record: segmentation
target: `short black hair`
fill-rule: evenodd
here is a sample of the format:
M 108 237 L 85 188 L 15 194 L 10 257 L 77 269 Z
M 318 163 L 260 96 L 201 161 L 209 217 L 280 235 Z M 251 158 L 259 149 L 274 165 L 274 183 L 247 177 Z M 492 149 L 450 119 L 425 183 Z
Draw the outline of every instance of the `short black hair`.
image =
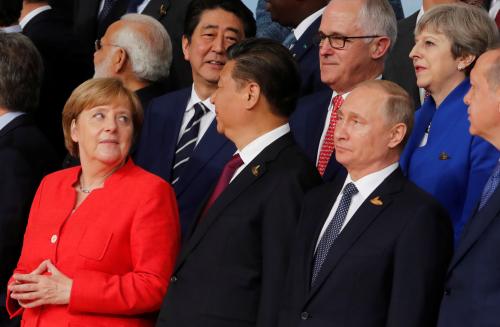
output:
M 0 105 L 10 111 L 15 111 L 30 112 L 35 110 L 38 105 L 39 94 L 43 73 L 43 65 L 41 56 L 36 48 L 29 38 L 20 33 L 0 33 Z
M 193 33 L 200 21 L 202 15 L 205 11 L 219 9 L 232 13 L 242 21 L 245 37 L 254 37 L 256 33 L 256 23 L 252 13 L 243 3 L 241 0 L 192 0 L 188 7 L 184 23 L 184 30 L 183 35 L 190 41 Z
M 17 22 L 20 16 L 23 4 L 22 0 L 0 0 L 0 26 L 10 26 Z
M 236 80 L 245 81 L 255 81 L 260 87 L 263 94 L 271 105 L 275 114 L 284 117 L 289 117 L 295 109 L 300 90 L 301 80 L 298 65 L 288 49 L 281 44 L 271 39 L 259 38 L 249 38 L 231 46 L 228 50 L 228 59 L 236 61 L 232 73 L 232 78 Z

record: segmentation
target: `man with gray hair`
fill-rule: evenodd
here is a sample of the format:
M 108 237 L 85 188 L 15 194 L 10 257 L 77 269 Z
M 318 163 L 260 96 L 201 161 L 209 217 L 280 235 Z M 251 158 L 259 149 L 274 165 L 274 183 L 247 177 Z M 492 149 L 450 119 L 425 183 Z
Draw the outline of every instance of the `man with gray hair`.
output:
M 12 33 L 8 34 L 0 32 L 0 188 L 0 285 L 6 285 L 19 257 L 25 228 L 31 203 L 37 187 L 43 176 L 56 168 L 56 154 L 45 137 L 35 125 L 31 114 L 38 104 L 39 93 L 43 71 L 42 60 L 36 48 L 28 38 L 19 33 Z M 15 322 L 9 322 L 5 307 L 5 287 L 0 293 L 0 311 L 6 312 L 0 315 L 0 326 L 16 326 Z
M 338 112 L 338 120 L 335 132 L 336 158 L 348 171 L 347 177 L 339 176 L 331 183 L 327 183 L 309 192 L 304 199 L 295 246 L 290 261 L 279 327 L 318 327 L 331 326 L 354 327 L 385 327 L 389 326 L 420 327 L 435 326 L 446 268 L 452 252 L 452 229 L 446 211 L 430 196 L 405 178 L 397 162 L 411 130 L 414 110 L 408 94 L 392 81 L 370 80 L 361 83 L 354 89 Z
M 396 28 L 397 22 L 393 11 L 387 0 L 332 0 L 326 7 L 322 17 L 318 35 L 321 81 L 329 86 L 329 90 L 304 97 L 299 103 L 296 111 L 291 119 L 290 125 L 297 142 L 316 165 L 324 180 L 330 181 L 343 170 L 334 158 L 335 146 L 333 137 L 337 118 L 337 112 L 349 93 L 360 83 L 367 80 L 379 79 L 383 71 L 385 58 L 391 46 L 395 41 L 397 32 Z
M 169 35 L 161 23 L 149 16 L 138 14 L 126 14 L 118 21 L 109 26 L 104 36 L 96 41 L 95 46 L 94 61 L 95 77 L 114 77 L 122 80 L 126 87 L 136 92 L 140 99 L 145 110 L 151 99 L 164 93 L 161 82 L 168 77 L 172 60 L 172 47 Z

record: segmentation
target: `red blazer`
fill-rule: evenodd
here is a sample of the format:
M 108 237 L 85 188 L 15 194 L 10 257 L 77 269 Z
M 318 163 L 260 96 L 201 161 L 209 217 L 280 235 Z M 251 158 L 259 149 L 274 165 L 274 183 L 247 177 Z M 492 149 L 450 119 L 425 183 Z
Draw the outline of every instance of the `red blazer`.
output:
M 139 168 L 130 160 L 106 180 L 104 187 L 93 191 L 72 214 L 76 193 L 73 187 L 79 176 L 80 168 L 76 167 L 53 173 L 43 179 L 33 202 L 25 235 L 23 249 L 15 272 L 28 273 L 35 269 L 43 260 L 50 259 L 60 271 L 74 280 L 69 305 L 63 306 L 51 305 L 23 310 L 14 299 L 7 298 L 7 308 L 11 317 L 24 313 L 22 327 L 37 326 L 93 326 L 105 327 L 154 326 L 155 312 L 160 308 L 179 248 L 180 232 L 177 207 L 174 193 L 169 185 L 161 179 Z

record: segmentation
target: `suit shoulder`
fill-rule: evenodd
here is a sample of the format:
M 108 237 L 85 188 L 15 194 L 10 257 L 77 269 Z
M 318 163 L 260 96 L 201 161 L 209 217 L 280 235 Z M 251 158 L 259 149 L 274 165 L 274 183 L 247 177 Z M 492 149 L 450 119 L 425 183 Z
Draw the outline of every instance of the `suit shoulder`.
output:
M 398 199 L 403 205 L 409 209 L 409 212 L 413 208 L 419 208 L 417 207 L 425 208 L 434 212 L 439 215 L 443 215 L 447 216 L 446 211 L 440 203 L 429 193 L 419 187 L 415 184 L 409 180 L 406 180 L 403 186 L 402 192 L 400 194 Z

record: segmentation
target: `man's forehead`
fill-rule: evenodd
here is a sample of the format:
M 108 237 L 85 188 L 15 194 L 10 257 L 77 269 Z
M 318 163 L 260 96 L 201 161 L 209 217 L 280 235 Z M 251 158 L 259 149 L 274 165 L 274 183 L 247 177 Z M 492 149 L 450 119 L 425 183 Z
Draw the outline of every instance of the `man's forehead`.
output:
M 338 11 L 333 11 L 326 14 L 328 15 L 323 15 L 322 20 L 320 26 L 320 31 L 326 34 L 331 34 L 335 33 L 347 35 L 358 30 L 357 21 L 358 16 L 357 12 L 349 10 L 340 10 Z
M 243 26 L 243 21 L 237 16 L 233 13 L 220 8 L 216 8 L 214 9 L 209 9 L 202 12 L 199 23 L 198 23 L 197 27 L 204 29 L 211 28 L 217 28 L 222 27 L 226 29 L 230 28 L 234 29 L 241 30 Z M 228 16 L 231 16 L 235 19 L 229 19 L 228 21 Z

